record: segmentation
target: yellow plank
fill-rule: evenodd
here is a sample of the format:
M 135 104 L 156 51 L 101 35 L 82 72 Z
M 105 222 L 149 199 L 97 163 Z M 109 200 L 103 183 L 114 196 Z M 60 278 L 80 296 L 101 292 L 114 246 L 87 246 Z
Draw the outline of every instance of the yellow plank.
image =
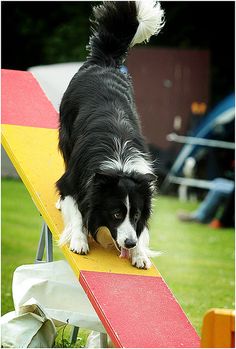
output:
M 63 224 L 60 212 L 55 208 L 55 204 L 58 198 L 55 187 L 55 183 L 60 177 L 64 170 L 64 166 L 62 158 L 59 153 L 57 145 L 58 141 L 58 131 L 54 129 L 39 128 L 10 125 L 2 125 L 2 142 L 6 151 L 28 190 L 35 204 L 52 232 L 54 239 L 57 241 L 63 229 Z M 108 250 L 104 249 L 94 241 L 90 241 L 90 253 L 86 256 L 77 255 L 73 253 L 65 246 L 62 250 L 69 262 L 75 273 L 79 276 L 79 270 L 85 270 L 139 275 L 152 276 L 161 276 L 154 266 L 149 270 L 139 270 L 131 266 L 130 261 L 118 258 L 118 252 L 114 249 Z

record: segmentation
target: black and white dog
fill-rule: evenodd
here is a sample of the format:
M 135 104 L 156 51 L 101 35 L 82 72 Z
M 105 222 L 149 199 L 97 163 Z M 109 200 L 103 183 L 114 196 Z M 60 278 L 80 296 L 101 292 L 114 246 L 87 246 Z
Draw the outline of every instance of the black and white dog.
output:
M 93 9 L 94 17 L 92 31 L 88 48 L 90 53 L 86 61 L 71 81 L 63 97 L 60 108 L 59 147 L 65 162 L 65 172 L 56 184 L 61 198 L 57 205 L 61 210 L 64 218 L 65 228 L 60 239 L 60 244 L 70 243 L 70 249 L 79 254 L 87 254 L 89 250 L 88 241 L 88 232 L 96 241 L 96 235 L 99 227 L 104 226 L 110 230 L 113 239 L 123 256 L 129 251 L 132 264 L 137 267 L 148 269 L 151 265 L 148 255 L 149 236 L 147 223 L 151 212 L 151 201 L 155 184 L 155 179 L 146 144 L 140 128 L 140 124 L 135 105 L 131 79 L 129 75 L 122 72 L 120 68 L 125 60 L 128 49 L 138 43 L 148 41 L 151 36 L 158 33 L 163 25 L 163 11 L 157 1 L 143 1 L 117 2 L 107 1 Z

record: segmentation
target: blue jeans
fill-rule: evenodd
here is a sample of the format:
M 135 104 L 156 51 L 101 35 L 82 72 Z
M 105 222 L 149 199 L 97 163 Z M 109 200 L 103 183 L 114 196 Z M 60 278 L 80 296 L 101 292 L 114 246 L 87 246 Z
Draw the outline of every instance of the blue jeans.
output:
M 213 185 L 204 200 L 196 211 L 192 214 L 194 218 L 203 223 L 209 223 L 214 218 L 217 211 L 220 206 L 225 203 L 228 198 L 233 191 L 234 189 L 234 182 L 226 179 L 221 178 L 217 178 L 212 181 Z

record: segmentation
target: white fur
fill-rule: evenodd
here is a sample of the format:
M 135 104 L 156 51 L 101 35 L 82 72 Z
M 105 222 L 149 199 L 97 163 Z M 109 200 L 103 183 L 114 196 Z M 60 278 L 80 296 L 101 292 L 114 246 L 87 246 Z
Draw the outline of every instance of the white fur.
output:
M 145 227 L 138 240 L 138 242 L 136 246 L 131 252 L 131 259 L 132 265 L 142 269 L 149 269 L 151 266 L 151 262 L 148 257 L 146 253 L 146 249 L 148 248 L 149 240 L 149 233 L 147 228 Z
M 137 240 L 136 232 L 133 227 L 131 223 L 129 218 L 130 208 L 129 197 L 126 198 L 127 214 L 125 219 L 122 223 L 117 230 L 117 242 L 121 247 L 125 248 L 125 239 L 131 239 L 136 241 L 136 246 L 130 250 L 131 261 L 132 265 L 140 269 L 149 269 L 152 264 L 149 257 L 154 257 L 161 256 L 162 252 L 153 251 L 149 249 L 149 232 L 146 226 Z
M 136 242 L 137 241 L 137 237 L 136 232 L 131 223 L 130 220 L 129 216 L 130 212 L 130 206 L 129 199 L 127 196 L 126 201 L 127 213 L 125 219 L 117 229 L 117 241 L 120 246 L 124 248 L 125 248 L 125 241 L 126 239 L 130 239 Z
M 138 267 L 136 268 L 144 269 L 148 269 L 152 266 L 150 259 L 147 257 L 156 257 L 161 255 L 163 253 L 155 251 L 151 251 L 148 246 L 149 246 L 149 232 L 146 226 L 143 231 L 139 237 L 137 244 L 135 248 L 131 250 L 131 259 L 132 265 Z
M 164 25 L 164 11 L 162 10 L 159 2 L 154 0 L 144 0 L 138 1 L 136 3 L 138 15 L 137 16 L 139 23 L 136 33 L 131 43 L 131 47 L 136 44 L 144 42 L 148 42 L 152 35 L 157 35 L 161 29 Z
M 64 200 L 60 200 L 60 208 L 62 212 L 64 223 L 65 228 L 60 237 L 59 242 L 59 246 L 62 246 L 66 244 L 70 243 L 70 250 L 76 253 L 83 254 L 88 254 L 89 248 L 87 238 L 87 233 L 88 232 L 84 231 L 83 225 L 82 216 L 80 212 L 74 199 L 70 196 L 65 196 Z
M 127 142 L 122 143 L 120 139 L 114 137 L 114 157 L 110 159 L 104 161 L 100 166 L 101 170 L 110 170 L 121 171 L 128 174 L 132 172 L 137 172 L 141 174 L 148 174 L 148 173 L 152 174 L 153 172 L 151 162 L 145 159 L 145 155 L 133 147 L 129 146 L 130 141 L 125 141 Z

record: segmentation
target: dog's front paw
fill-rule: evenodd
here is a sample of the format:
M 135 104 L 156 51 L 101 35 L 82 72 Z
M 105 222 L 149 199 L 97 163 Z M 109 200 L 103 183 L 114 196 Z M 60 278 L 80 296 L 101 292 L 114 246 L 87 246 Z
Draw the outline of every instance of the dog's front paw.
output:
M 75 253 L 83 255 L 86 255 L 89 251 L 89 246 L 86 237 L 74 237 L 72 236 L 70 244 L 70 250 Z
M 151 263 L 151 262 L 147 256 L 143 255 L 135 255 L 137 256 L 132 256 L 132 265 L 138 268 L 139 269 L 150 269 L 152 264 Z

